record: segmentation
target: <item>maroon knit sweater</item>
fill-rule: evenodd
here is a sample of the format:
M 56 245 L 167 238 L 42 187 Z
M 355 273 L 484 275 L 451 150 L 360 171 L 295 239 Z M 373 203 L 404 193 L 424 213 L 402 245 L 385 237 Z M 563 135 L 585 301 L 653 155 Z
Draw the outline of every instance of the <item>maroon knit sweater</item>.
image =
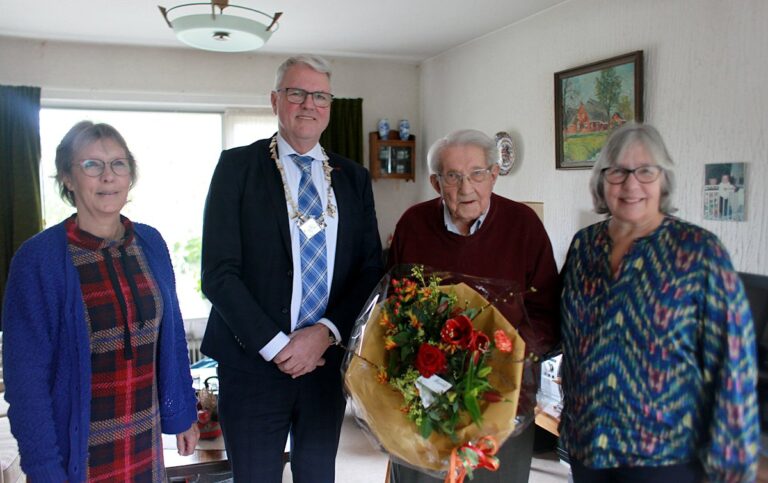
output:
M 531 323 L 517 326 L 527 344 L 527 349 L 541 354 L 549 350 L 559 341 L 560 335 L 558 322 L 559 286 L 557 270 L 550 241 L 543 225 L 533 210 L 523 204 L 492 194 L 489 212 L 481 226 L 472 236 L 462 236 L 449 232 L 444 225 L 443 208 L 440 198 L 417 204 L 406 211 L 398 222 L 389 253 L 387 268 L 404 263 L 418 263 L 437 269 L 514 282 L 521 289 L 535 288 L 537 292 L 524 294 L 525 306 Z

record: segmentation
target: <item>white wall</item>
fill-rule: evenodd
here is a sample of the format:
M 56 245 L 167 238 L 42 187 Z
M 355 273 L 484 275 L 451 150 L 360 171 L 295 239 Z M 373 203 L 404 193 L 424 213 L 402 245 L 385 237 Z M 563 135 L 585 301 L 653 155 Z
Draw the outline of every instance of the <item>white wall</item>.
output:
M 768 194 L 761 188 L 768 180 L 768 95 L 765 86 L 768 76 L 768 4 L 765 0 L 573 0 L 428 60 L 420 66 L 395 62 L 333 58 L 335 93 L 341 97 L 363 97 L 365 131 L 373 131 L 379 117 L 388 117 L 392 123 L 406 116 L 417 139 L 418 166 L 416 183 L 382 180 L 373 183 L 382 240 L 393 231 L 396 220 L 410 204 L 435 196 L 426 178 L 424 157 L 430 143 L 453 129 L 472 127 L 488 132 L 509 131 L 519 144 L 518 164 L 509 176 L 500 177 L 495 191 L 512 199 L 544 202 L 544 219 L 560 265 L 574 231 L 600 218 L 592 213 L 587 187 L 588 171 L 556 171 L 554 165 L 553 73 L 634 50 L 645 51 L 645 119 L 659 127 L 678 166 L 680 185 L 676 198 L 680 216 L 714 231 L 726 244 L 738 269 L 768 275 L 768 213 Z M 181 49 L 99 46 L 33 41 L 0 37 L 0 83 L 43 86 L 43 95 L 73 95 L 77 97 L 170 100 L 188 105 L 212 103 L 251 104 L 265 103 L 273 81 L 273 72 L 283 57 L 254 54 L 224 55 Z M 701 213 L 703 163 L 748 162 L 747 222 L 704 222 Z
M 645 51 L 645 119 L 660 130 L 676 163 L 680 184 L 676 194 L 678 215 L 716 233 L 725 243 L 738 270 L 768 275 L 768 196 L 764 187 L 768 179 L 768 88 L 768 2 L 762 0 L 573 0 L 428 60 L 422 64 L 421 91 L 422 138 L 425 146 L 453 129 L 472 127 L 493 134 L 501 130 L 512 132 L 520 145 L 519 164 L 509 176 L 499 178 L 495 192 L 513 199 L 544 202 L 544 218 L 559 264 L 563 263 L 571 237 L 580 228 L 600 218 L 593 214 L 587 186 L 589 171 L 555 171 L 554 150 L 553 73 L 635 50 Z M 715 222 L 702 220 L 703 164 L 725 162 L 748 162 L 747 222 Z M 431 190 L 423 176 L 420 181 L 422 199 L 431 197 Z
M 160 105 L 169 109 L 180 108 L 204 110 L 219 109 L 225 106 L 240 107 L 269 105 L 269 93 L 273 87 L 275 70 L 286 56 L 272 56 L 260 54 L 219 54 L 188 49 L 135 47 L 39 41 L 0 36 L 0 84 L 41 86 L 43 101 L 48 104 L 69 99 L 86 99 L 90 105 L 137 107 Z M 418 91 L 420 70 L 417 65 L 399 62 L 342 58 L 329 58 L 333 67 L 332 86 L 337 97 L 363 98 L 363 119 L 365 132 L 374 131 L 379 118 L 387 116 L 393 124 L 403 117 L 411 120 L 413 134 L 420 139 L 420 126 Z M 400 181 L 383 180 L 375 183 L 374 188 L 381 233 L 384 242 L 404 209 L 418 200 L 417 185 Z M 364 157 L 367 165 L 368 151 L 366 133 Z

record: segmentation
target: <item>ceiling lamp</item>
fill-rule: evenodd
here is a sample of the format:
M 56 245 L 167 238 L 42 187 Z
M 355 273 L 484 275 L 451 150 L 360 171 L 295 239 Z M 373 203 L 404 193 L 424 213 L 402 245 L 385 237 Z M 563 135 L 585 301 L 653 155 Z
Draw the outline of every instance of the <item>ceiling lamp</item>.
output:
M 228 0 L 213 0 L 209 3 L 190 3 L 178 5 L 168 9 L 158 5 L 160 11 L 168 26 L 172 28 L 180 41 L 198 49 L 221 52 L 241 52 L 255 50 L 263 46 L 279 26 L 278 19 L 282 16 L 282 12 L 278 12 L 271 16 L 261 11 L 237 5 L 229 5 Z M 237 9 L 238 15 L 224 14 L 224 8 Z M 210 6 L 210 14 L 206 11 Z

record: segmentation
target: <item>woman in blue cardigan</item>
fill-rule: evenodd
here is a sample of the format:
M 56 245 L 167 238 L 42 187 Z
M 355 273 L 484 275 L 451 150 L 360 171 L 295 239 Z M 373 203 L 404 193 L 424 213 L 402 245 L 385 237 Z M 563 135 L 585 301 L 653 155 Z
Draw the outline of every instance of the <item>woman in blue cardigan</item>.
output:
M 63 198 L 77 208 L 74 215 L 25 242 L 12 259 L 3 308 L 3 363 L 11 431 L 18 442 L 22 469 L 32 481 L 165 481 L 161 433 L 176 434 L 179 454 L 192 454 L 199 436 L 196 421 L 196 401 L 191 378 L 183 326 L 168 249 L 159 232 L 148 226 L 132 222 L 120 214 L 137 174 L 135 161 L 121 135 L 112 126 L 84 121 L 73 126 L 56 150 L 57 185 Z

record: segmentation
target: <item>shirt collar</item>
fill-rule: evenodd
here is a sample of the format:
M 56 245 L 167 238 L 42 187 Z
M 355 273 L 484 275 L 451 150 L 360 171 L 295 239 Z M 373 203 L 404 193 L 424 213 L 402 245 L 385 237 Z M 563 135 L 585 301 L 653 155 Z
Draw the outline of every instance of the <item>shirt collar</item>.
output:
M 296 154 L 304 156 L 310 156 L 315 160 L 321 160 L 325 157 L 319 143 L 318 143 L 306 153 L 298 153 L 282 136 L 278 131 L 277 138 L 277 144 L 278 154 L 281 160 L 284 162 L 291 159 L 290 157 L 292 154 Z
M 443 211 L 444 227 L 450 232 L 462 236 L 464 236 L 452 220 L 451 216 L 446 204 L 441 199 L 441 203 L 443 207 Z M 483 223 L 490 209 L 491 200 L 489 199 L 488 207 L 470 226 L 468 236 L 474 235 Z

